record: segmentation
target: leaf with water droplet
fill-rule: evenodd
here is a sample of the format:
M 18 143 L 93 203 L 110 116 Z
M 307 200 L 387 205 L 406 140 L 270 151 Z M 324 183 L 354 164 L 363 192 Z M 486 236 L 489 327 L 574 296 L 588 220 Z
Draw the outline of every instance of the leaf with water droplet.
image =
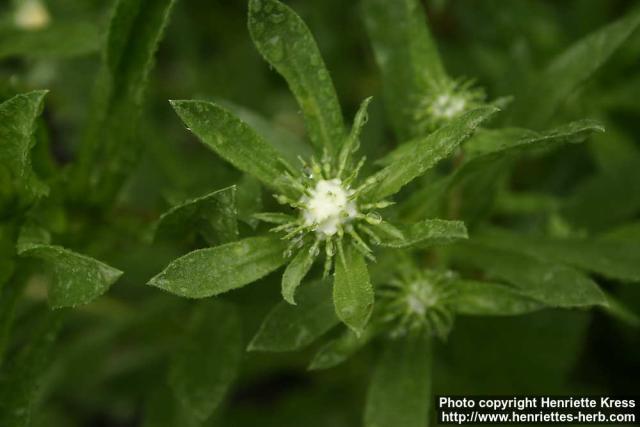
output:
M 285 171 L 292 169 L 279 153 L 249 126 L 225 109 L 211 102 L 192 100 L 194 101 L 170 101 L 173 107 L 186 126 L 190 127 L 200 140 L 219 155 L 239 169 L 255 177 L 271 188 L 289 194 L 290 188 L 282 184 L 282 176 Z
M 522 254 L 490 246 L 472 239 L 455 246 L 452 255 L 484 271 L 489 279 L 504 281 L 516 287 L 522 294 L 552 307 L 564 307 L 607 306 L 607 300 L 605 295 L 596 283 L 586 275 L 570 267 Z
M 235 201 L 236 187 L 232 186 L 212 192 L 204 196 L 192 199 L 175 206 L 161 215 L 156 226 L 155 233 L 156 238 L 170 238 L 183 240 L 191 232 L 199 232 L 210 245 L 225 243 L 238 239 L 237 215 Z
M 336 261 L 333 291 L 333 300 L 337 316 L 357 334 L 361 334 L 369 319 L 373 308 L 374 294 L 364 257 L 350 244 L 344 251 L 344 257 L 341 252 Z
M 94 300 L 103 294 L 119 279 L 123 272 L 93 258 L 73 252 L 60 246 L 41 244 L 31 244 L 20 247 L 20 256 L 37 258 L 43 260 L 46 266 L 51 269 L 53 278 L 48 289 L 48 302 L 54 308 L 73 307 L 86 304 Z
M 344 124 L 338 99 L 332 82 L 315 41 L 308 28 L 297 14 L 287 6 L 276 0 L 251 0 L 249 8 L 249 29 L 254 43 L 261 54 L 285 79 L 303 111 L 310 139 L 319 150 L 326 148 L 333 154 L 337 154 L 345 136 Z
M 203 298 L 223 293 L 244 286 L 261 278 L 283 265 L 285 261 L 283 254 L 286 245 L 278 238 L 269 236 L 248 238 L 219 246 L 197 250 L 189 253 L 173 261 L 160 273 L 151 279 L 148 284 L 165 290 L 180 296 L 191 298 Z
M 471 137 L 477 128 L 499 110 L 494 107 L 483 107 L 465 113 L 427 136 L 405 143 L 405 145 L 410 144 L 410 149 L 405 150 L 403 155 L 397 157 L 387 166 L 372 176 L 378 184 L 368 188 L 362 196 L 369 201 L 378 201 L 396 193 L 404 186 L 433 167 L 441 160 L 449 156 L 466 140 Z
M 393 225 L 402 233 L 402 237 L 390 236 L 380 233 L 381 240 L 378 245 L 396 248 L 419 247 L 426 247 L 450 243 L 468 238 L 467 230 L 463 222 L 435 219 L 428 219 L 420 222 L 408 225 L 398 224 Z
M 42 112 L 46 91 L 36 91 L 17 95 L 0 104 L 0 176 L 5 175 L 1 182 L 6 182 L 0 192 L 0 215 L 6 208 L 14 210 L 27 207 L 37 198 L 47 194 L 48 190 L 47 186 L 38 179 L 31 166 L 31 151 L 35 142 L 34 135 L 38 118 Z
M 507 316 L 524 314 L 536 311 L 546 307 L 542 303 L 522 294 L 519 290 L 505 285 L 495 283 L 463 280 L 455 280 L 447 284 L 448 290 L 452 291 L 453 296 L 448 299 L 448 303 L 455 312 L 462 315 L 495 316 Z
M 289 303 L 295 305 L 294 295 L 296 290 L 310 269 L 318 254 L 318 248 L 316 244 L 310 248 L 308 247 L 303 247 L 289 263 L 283 274 L 282 281 L 282 297 Z

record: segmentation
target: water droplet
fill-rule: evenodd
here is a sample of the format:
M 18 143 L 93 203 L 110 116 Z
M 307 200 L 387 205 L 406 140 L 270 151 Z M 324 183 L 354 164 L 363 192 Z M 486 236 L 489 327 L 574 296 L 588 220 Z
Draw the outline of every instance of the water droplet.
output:
M 268 43 L 268 47 L 267 47 L 269 51 L 268 55 L 272 61 L 277 62 L 281 61 L 284 57 L 284 51 L 281 38 L 279 36 L 275 36 L 270 39 Z
M 382 222 L 382 218 L 378 213 L 374 212 L 370 212 L 366 214 L 365 219 L 369 224 L 376 225 L 380 224 Z
M 271 22 L 275 24 L 279 24 L 285 21 L 286 20 L 286 16 L 284 14 L 278 13 L 273 13 L 270 17 Z

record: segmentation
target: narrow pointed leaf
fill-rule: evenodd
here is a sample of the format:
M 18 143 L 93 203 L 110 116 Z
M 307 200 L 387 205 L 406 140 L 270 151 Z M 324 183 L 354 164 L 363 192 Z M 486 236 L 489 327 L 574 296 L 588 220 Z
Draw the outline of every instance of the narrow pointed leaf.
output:
M 505 250 L 497 249 L 481 244 L 469 241 L 455 248 L 456 255 L 467 262 L 484 271 L 490 279 L 496 279 L 512 284 L 524 295 L 553 307 L 584 307 L 598 305 L 607 306 L 606 297 L 596 283 L 587 276 L 570 267 L 521 254 Z
M 102 52 L 102 64 L 96 83 L 89 123 L 73 173 L 73 196 L 83 203 L 100 204 L 112 200 L 117 194 L 139 159 L 143 145 L 137 134 L 138 123 L 141 115 L 149 76 L 154 64 L 154 57 L 169 19 L 175 0 L 117 0 L 112 12 L 107 35 Z
M 294 297 L 296 290 L 310 269 L 317 255 L 308 247 L 303 247 L 296 255 L 287 266 L 283 274 L 282 281 L 282 296 L 289 304 L 295 304 L 295 299 Z
M 223 293 L 249 284 L 263 277 L 283 265 L 285 261 L 283 254 L 285 247 L 280 239 L 273 237 L 253 237 L 215 247 L 196 250 L 185 255 L 173 261 L 160 273 L 151 279 L 148 284 L 165 290 L 180 296 L 191 298 L 203 298 Z
M 351 329 L 346 329 L 336 338 L 329 341 L 320 348 L 314 356 L 308 368 L 310 370 L 320 370 L 332 368 L 344 362 L 352 356 L 369 342 L 373 335 L 369 328 L 366 328 L 363 334 L 359 336 L 354 333 Z
M 585 119 L 568 123 L 543 132 L 538 132 L 526 129 L 516 128 L 508 128 L 493 130 L 481 129 L 471 138 L 467 142 L 464 147 L 466 157 L 464 162 L 471 162 L 486 157 L 490 158 L 521 153 L 525 151 L 534 151 L 542 152 L 569 143 L 582 143 L 595 132 L 605 132 L 604 126 L 593 120 Z
M 9 179 L 8 188 L 3 188 L 0 194 L 0 212 L 14 202 L 12 199 L 28 203 L 37 197 L 46 194 L 49 189 L 36 177 L 31 165 L 31 150 L 35 142 L 34 134 L 36 129 L 36 121 L 42 111 L 46 91 L 35 91 L 24 94 L 17 95 L 0 104 L 0 176 L 7 174 Z M 9 200 L 3 200 L 6 196 Z
M 195 101 L 172 101 L 171 103 L 177 113 L 188 128 L 206 145 L 223 158 L 239 169 L 255 177 L 269 187 L 276 190 L 282 188 L 281 177 L 287 169 L 286 162 L 273 147 L 263 140 L 253 129 L 229 112 L 213 103 L 193 100 Z
M 519 235 L 498 229 L 489 229 L 478 234 L 477 240 L 487 245 L 573 266 L 585 270 L 597 273 L 612 279 L 634 282 L 640 282 L 640 242 L 626 241 L 615 241 L 599 238 L 547 238 L 540 236 Z
M 40 318 L 36 329 L 28 341 L 11 360 L 4 364 L 0 376 L 0 425 L 4 427 L 27 427 L 31 425 L 31 420 L 37 409 L 37 397 L 47 369 L 53 359 L 52 354 L 57 336 L 61 325 L 64 312 L 49 312 Z
M 429 337 L 422 335 L 410 335 L 391 341 L 387 344 L 385 350 L 377 364 L 368 390 L 365 413 L 365 427 L 423 427 L 428 425 L 430 408 L 432 399 L 431 393 L 432 383 L 432 348 Z
M 226 243 L 237 239 L 238 235 L 237 215 L 235 201 L 236 187 L 232 186 L 212 192 L 204 196 L 189 200 L 174 207 L 161 215 L 156 226 L 155 237 L 176 238 L 184 238 L 184 235 L 194 231 L 200 232 L 209 244 Z
M 356 114 L 351 131 L 340 150 L 338 161 L 339 167 L 339 173 L 341 173 L 347 168 L 349 160 L 352 156 L 354 151 L 356 151 L 360 144 L 359 138 L 362 130 L 368 119 L 367 110 L 372 98 L 373 97 L 367 97 L 361 104 Z
M 310 158 L 313 154 L 313 147 L 299 135 L 279 124 L 272 121 L 256 112 L 244 107 L 239 106 L 224 99 L 216 99 L 217 102 L 251 127 L 279 152 L 285 159 L 293 164 L 298 164 L 299 157 L 306 158 Z
M 409 219 L 434 216 L 434 209 L 441 208 L 450 197 L 453 190 L 459 192 L 458 207 L 462 218 L 474 219 L 491 207 L 502 175 L 507 171 L 510 162 L 525 154 L 544 153 L 568 143 L 581 143 L 595 133 L 605 131 L 599 123 L 592 120 L 579 120 L 542 132 L 519 128 L 480 129 L 465 143 L 463 163 L 450 175 L 414 192 L 403 206 L 404 215 Z M 387 164 L 408 152 L 403 144 L 384 158 L 382 163 Z
M 281 213 L 273 212 L 263 212 L 261 213 L 257 213 L 253 215 L 253 219 L 254 218 L 263 222 L 280 225 L 288 223 L 296 220 L 296 217 L 289 215 Z
M 330 153 L 337 154 L 345 136 L 344 124 L 338 99 L 330 77 L 315 41 L 306 25 L 292 9 L 277 0 L 251 0 L 249 6 L 249 30 L 257 49 L 267 61 L 284 77 L 297 100 L 303 113 L 310 138 L 314 146 L 320 149 L 326 148 Z
M 344 260 L 338 255 L 336 262 L 333 290 L 333 300 L 338 318 L 353 330 L 357 334 L 361 334 L 369 319 L 373 308 L 374 299 L 374 295 L 367 268 L 364 258 L 354 247 L 350 246 L 344 250 Z
M 640 25 L 640 8 L 636 7 L 625 16 L 586 36 L 574 44 L 556 58 L 537 78 L 535 83 L 529 87 L 528 95 L 518 97 L 514 112 L 518 121 L 529 125 L 534 128 L 538 128 L 544 125 L 561 105 L 566 100 L 598 71 L 631 35 Z
M 431 94 L 436 87 L 447 79 L 446 73 L 426 23 L 426 17 L 419 0 L 365 0 L 362 4 L 362 8 L 367 30 L 372 44 L 377 64 L 382 74 L 386 106 L 397 134 L 401 140 L 415 137 L 411 124 L 414 120 L 413 114 L 419 108 L 422 97 Z
M 43 260 L 46 266 L 51 269 L 53 277 L 48 290 L 48 302 L 54 308 L 73 307 L 86 304 L 94 300 L 103 294 L 119 279 L 123 272 L 90 257 L 73 252 L 59 246 L 40 244 L 32 244 L 20 248 L 20 255 L 37 258 Z
M 480 125 L 499 110 L 494 107 L 484 107 L 470 111 L 455 119 L 450 123 L 427 136 L 407 143 L 403 155 L 399 156 L 390 164 L 371 177 L 379 184 L 370 187 L 365 193 L 365 197 L 371 200 L 380 200 L 396 193 L 405 185 L 424 173 L 435 165 L 441 160 L 451 155 L 458 146 L 471 136 Z
M 399 248 L 403 248 L 415 246 L 424 247 L 449 243 L 468 238 L 467 230 L 463 222 L 434 219 L 429 219 L 410 225 L 394 225 L 402 232 L 403 238 L 387 239 L 383 239 L 380 243 L 381 246 Z
M 458 280 L 448 284 L 456 294 L 450 299 L 450 303 L 454 311 L 463 315 L 476 315 L 505 316 L 525 314 L 542 309 L 545 306 L 539 302 L 521 294 L 518 290 L 504 285 L 494 283 L 463 280 Z
M 310 344 L 340 322 L 335 314 L 331 296 L 331 285 L 325 281 L 318 281 L 303 285 L 298 292 L 297 305 L 294 306 L 283 301 L 279 302 L 269 313 L 249 345 L 249 351 L 266 351 L 279 352 L 299 350 Z
M 202 302 L 196 307 L 186 332 L 171 363 L 169 374 L 169 382 L 177 399 L 197 418 L 202 421 L 208 419 L 222 401 L 236 377 L 243 351 L 242 346 L 241 320 L 235 307 L 215 300 L 208 300 Z

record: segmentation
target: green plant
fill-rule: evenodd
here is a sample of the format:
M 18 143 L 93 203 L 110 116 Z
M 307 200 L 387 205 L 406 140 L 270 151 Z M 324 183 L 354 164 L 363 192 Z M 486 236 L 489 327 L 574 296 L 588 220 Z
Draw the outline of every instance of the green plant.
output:
M 196 2 L 117 0 L 107 15 L 101 3 L 24 1 L 7 6 L 0 21 L 0 405 L 0 426 L 136 425 L 155 426 L 271 425 L 348 426 L 428 426 L 435 418 L 431 403 L 435 394 L 628 392 L 634 388 L 598 383 L 588 371 L 602 360 L 586 337 L 612 342 L 626 367 L 636 365 L 640 266 L 637 106 L 631 93 L 639 82 L 628 77 L 638 66 L 640 9 L 620 5 L 621 14 L 600 1 L 601 14 L 573 1 L 572 13 L 548 2 L 428 2 L 429 21 L 419 0 L 363 0 L 353 7 L 337 1 L 287 5 L 277 0 L 249 0 L 247 34 L 244 7 Z M 357 44 L 371 46 L 371 64 L 352 54 Z M 448 19 L 460 26 L 452 39 L 441 32 Z M 151 74 L 165 29 L 169 33 L 158 55 L 158 73 Z M 246 43 L 249 35 L 268 68 Z M 195 138 L 178 128 L 175 112 Z M 568 42 L 602 24 L 613 21 L 572 43 Z M 344 120 L 343 110 L 354 113 L 350 127 Z M 295 9 L 309 20 L 319 43 Z M 611 332 L 588 330 L 589 322 Z M 495 34 L 483 30 L 490 21 Z M 174 97 L 206 99 L 170 101 Z

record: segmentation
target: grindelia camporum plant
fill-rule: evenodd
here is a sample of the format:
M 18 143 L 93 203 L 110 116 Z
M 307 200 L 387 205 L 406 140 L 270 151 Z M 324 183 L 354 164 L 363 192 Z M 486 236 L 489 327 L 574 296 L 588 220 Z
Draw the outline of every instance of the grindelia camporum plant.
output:
M 333 271 L 333 299 L 337 316 L 357 333 L 363 330 L 372 312 L 375 297 L 365 262 L 375 260 L 374 246 L 397 248 L 446 242 L 467 237 L 462 222 L 428 219 L 409 224 L 394 223 L 385 216 L 392 203 L 391 197 L 406 185 L 452 153 L 484 121 L 498 110 L 493 107 L 482 107 L 460 115 L 434 133 L 412 141 L 413 150 L 396 156 L 387 166 L 364 178 L 363 170 L 369 170 L 366 159 L 357 155 L 361 130 L 366 121 L 369 99 L 365 100 L 356 115 L 350 132 L 346 132 L 336 94 L 317 47 L 305 24 L 291 9 L 276 0 L 252 0 L 250 4 L 249 27 L 254 43 L 262 55 L 287 81 L 303 112 L 310 140 L 317 154 L 293 167 L 279 152 L 248 125 L 220 106 L 205 101 L 172 101 L 173 107 L 189 129 L 208 146 L 240 170 L 252 175 L 273 191 L 276 200 L 286 207 L 283 212 L 258 213 L 255 218 L 275 225 L 267 235 L 247 238 L 221 246 L 195 251 L 173 262 L 161 273 L 151 280 L 150 284 L 184 296 L 198 298 L 211 296 L 251 283 L 286 263 L 282 279 L 282 295 L 288 302 L 295 303 L 295 291 L 317 258 L 324 257 L 324 276 Z
M 7 0 L 0 7 L 0 427 L 140 426 L 145 427 L 426 427 L 436 424 L 435 395 L 632 395 L 638 388 L 640 307 L 640 174 L 638 61 L 640 9 L 630 1 L 262 0 L 230 1 L 190 0 Z M 318 46 L 304 22 L 292 9 L 303 16 L 318 37 Z M 191 99 L 202 94 L 214 102 L 166 99 Z

